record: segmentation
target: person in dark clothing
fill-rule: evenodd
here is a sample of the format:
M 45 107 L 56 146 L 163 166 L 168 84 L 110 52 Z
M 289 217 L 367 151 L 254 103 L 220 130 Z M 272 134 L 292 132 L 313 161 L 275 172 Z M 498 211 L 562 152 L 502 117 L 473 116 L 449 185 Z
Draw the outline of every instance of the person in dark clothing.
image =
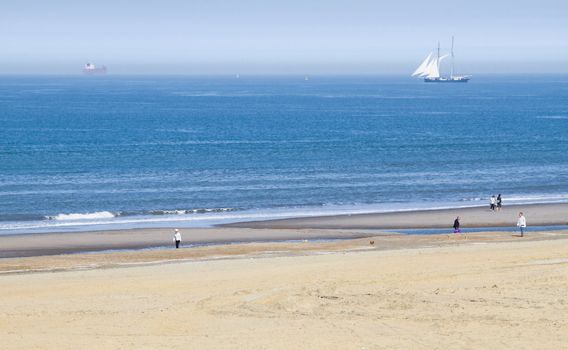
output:
M 502 207 L 502 198 L 500 193 L 497 198 L 497 211 L 500 211 Z
M 459 222 L 460 217 L 458 216 L 454 221 L 453 227 L 454 229 L 454 233 L 461 233 L 460 226 L 460 220 Z

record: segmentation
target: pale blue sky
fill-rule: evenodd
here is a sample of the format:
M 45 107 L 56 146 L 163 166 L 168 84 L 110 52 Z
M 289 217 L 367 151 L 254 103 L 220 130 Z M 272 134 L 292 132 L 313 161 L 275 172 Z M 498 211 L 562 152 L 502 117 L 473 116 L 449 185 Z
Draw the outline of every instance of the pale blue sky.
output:
M 112 73 L 180 73 L 184 74 L 281 73 L 309 74 L 390 73 L 410 73 L 440 39 L 444 47 L 449 47 L 451 35 L 455 35 L 458 67 L 462 73 L 515 72 L 568 72 L 568 0 L 517 1 L 481 0 L 472 1 L 424 0 L 361 1 L 353 0 L 301 1 L 297 0 L 269 1 L 242 0 L 238 1 L 185 1 L 177 0 L 145 1 L 97 0 L 91 1 L 49 0 L 1 0 L 0 5 L 0 73 L 34 73 L 39 72 L 76 73 L 86 61 L 107 65 Z

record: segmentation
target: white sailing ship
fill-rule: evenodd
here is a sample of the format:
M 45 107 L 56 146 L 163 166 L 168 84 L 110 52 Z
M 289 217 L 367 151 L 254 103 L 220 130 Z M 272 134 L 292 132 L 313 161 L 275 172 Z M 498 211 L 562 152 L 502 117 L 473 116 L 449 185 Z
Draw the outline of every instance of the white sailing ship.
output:
M 440 50 L 440 44 L 438 43 L 437 53 L 435 55 L 432 51 L 414 72 L 411 76 L 416 77 L 423 78 L 425 82 L 430 82 L 449 83 L 460 82 L 464 83 L 470 80 L 472 76 L 458 75 L 454 75 L 454 39 L 452 36 L 452 45 L 450 54 L 441 55 Z M 440 71 L 440 65 L 442 61 L 451 55 L 451 69 L 450 76 L 448 77 L 441 76 Z

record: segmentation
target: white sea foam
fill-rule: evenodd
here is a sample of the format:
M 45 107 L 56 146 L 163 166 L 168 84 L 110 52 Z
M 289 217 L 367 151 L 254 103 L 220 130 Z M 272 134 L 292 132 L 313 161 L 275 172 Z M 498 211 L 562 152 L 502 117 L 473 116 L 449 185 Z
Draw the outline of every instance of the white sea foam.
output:
M 553 195 L 552 194 L 548 195 L 511 195 L 503 198 L 509 202 L 516 202 L 529 204 L 530 203 L 545 203 L 564 202 L 568 201 L 568 194 L 557 194 Z
M 503 198 L 504 201 L 511 204 L 524 204 L 543 203 L 547 203 L 568 202 L 568 194 L 558 194 L 526 195 L 506 194 Z M 460 202 L 468 202 L 489 201 L 490 195 L 487 195 L 487 197 L 471 197 L 463 198 Z
M 66 221 L 88 220 L 99 219 L 107 219 L 116 217 L 116 215 L 108 211 L 100 211 L 102 212 L 84 213 L 58 214 L 59 215 L 47 217 L 49 220 Z
M 234 211 L 238 210 L 234 208 L 202 208 L 200 209 L 191 209 L 169 210 L 155 210 L 149 211 L 149 214 L 154 215 L 177 215 L 192 214 L 215 213 L 227 212 Z
M 484 199 L 480 197 L 470 197 L 468 198 L 464 198 L 460 201 L 470 202 L 468 201 L 480 201 Z

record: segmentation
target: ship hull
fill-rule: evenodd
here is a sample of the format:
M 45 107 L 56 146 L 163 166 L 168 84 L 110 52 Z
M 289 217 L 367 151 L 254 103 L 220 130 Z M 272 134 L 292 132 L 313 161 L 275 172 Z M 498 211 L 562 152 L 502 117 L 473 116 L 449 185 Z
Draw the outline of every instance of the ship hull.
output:
M 424 82 L 431 83 L 466 83 L 471 79 L 468 77 L 455 77 L 453 78 L 424 78 Z
M 106 66 L 102 68 L 83 69 L 83 74 L 88 75 L 95 75 L 106 74 L 107 72 Z

